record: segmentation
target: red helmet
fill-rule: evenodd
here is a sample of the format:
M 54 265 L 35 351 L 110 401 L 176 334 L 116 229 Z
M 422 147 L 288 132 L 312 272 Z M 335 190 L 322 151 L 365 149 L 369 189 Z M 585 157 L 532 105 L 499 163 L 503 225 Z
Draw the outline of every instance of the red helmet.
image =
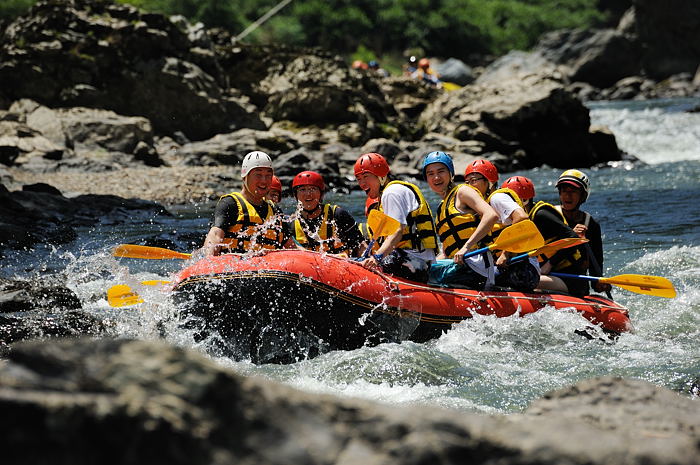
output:
M 323 178 L 319 173 L 312 171 L 303 171 L 294 177 L 292 185 L 292 189 L 295 190 L 299 187 L 306 185 L 314 186 L 318 188 L 321 192 L 325 192 L 325 184 Z
M 354 175 L 357 176 L 363 173 L 368 172 L 380 178 L 387 176 L 390 170 L 389 166 L 385 158 L 381 155 L 377 153 L 365 153 L 359 157 L 354 166 Z
M 508 188 L 514 191 L 520 198 L 524 202 L 535 197 L 535 189 L 534 185 L 531 180 L 526 177 L 522 176 L 514 176 L 509 178 L 502 184 L 501 188 Z
M 425 69 L 429 68 L 430 64 L 430 61 L 426 58 L 421 58 L 418 62 L 418 67 L 424 69 Z
M 486 178 L 490 183 L 497 183 L 499 175 L 497 168 L 490 161 L 481 159 L 475 160 L 466 167 L 464 175 L 465 177 L 472 173 L 476 173 L 480 174 Z
M 367 196 L 366 200 L 365 209 L 365 216 L 368 217 L 371 210 L 378 208 L 379 206 L 380 199 L 378 198 L 374 198 Z
M 270 184 L 270 190 L 275 191 L 277 191 L 281 193 L 282 189 L 282 185 L 280 179 L 276 176 L 273 175 L 272 180 Z

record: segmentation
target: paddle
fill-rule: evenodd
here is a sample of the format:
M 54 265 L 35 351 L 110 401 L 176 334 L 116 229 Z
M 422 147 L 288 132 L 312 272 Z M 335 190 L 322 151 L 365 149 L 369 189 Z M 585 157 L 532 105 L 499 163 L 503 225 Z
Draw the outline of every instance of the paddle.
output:
M 164 248 L 127 244 L 120 244 L 113 251 L 113 256 L 118 257 L 146 259 L 187 259 L 191 258 L 191 254 L 187 253 L 183 253 Z
M 145 301 L 128 286 L 123 284 L 118 284 L 110 288 L 107 293 L 107 301 L 111 307 L 121 307 L 133 305 L 144 302 Z
M 108 302 L 111 307 L 121 307 L 133 305 L 144 302 L 144 300 L 132 289 L 127 285 L 119 284 L 111 287 L 107 293 L 107 298 Z M 170 281 L 160 280 L 148 280 L 144 281 L 141 281 L 141 284 L 149 286 L 167 285 L 172 283 Z
M 588 242 L 588 239 L 582 238 L 566 238 L 551 242 L 539 248 L 517 256 L 513 257 L 508 260 L 508 263 L 511 263 L 523 260 L 529 257 L 545 254 L 546 255 L 550 255 L 555 253 L 561 249 L 577 246 Z
M 582 279 L 612 284 L 635 293 L 668 298 L 673 298 L 677 295 L 673 284 L 666 278 L 655 276 L 631 274 L 627 274 L 610 277 L 599 277 L 552 272 L 550 275 L 562 278 Z
M 544 240 L 541 234 L 535 225 L 531 220 L 525 220 L 514 224 L 502 230 L 494 243 L 489 246 L 474 250 L 465 254 L 463 258 L 466 258 L 480 254 L 490 250 L 503 250 L 514 253 L 520 253 L 541 248 L 544 244 Z M 438 260 L 438 263 L 445 264 L 454 260 L 445 258 L 444 260 Z
M 377 237 L 384 237 L 389 236 L 397 232 L 401 228 L 401 224 L 395 219 L 377 210 L 371 210 L 367 218 L 367 222 L 371 237 L 369 244 L 363 255 L 359 260 L 361 261 L 367 258 L 370 254 Z

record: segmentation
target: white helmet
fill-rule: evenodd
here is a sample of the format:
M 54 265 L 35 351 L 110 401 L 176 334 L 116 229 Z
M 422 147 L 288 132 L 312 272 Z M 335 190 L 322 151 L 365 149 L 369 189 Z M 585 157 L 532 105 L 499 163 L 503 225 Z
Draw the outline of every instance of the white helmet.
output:
M 253 151 L 246 154 L 242 162 L 241 169 L 241 178 L 245 178 L 252 169 L 262 167 L 268 168 L 272 169 L 272 161 L 270 157 L 267 153 L 260 151 Z

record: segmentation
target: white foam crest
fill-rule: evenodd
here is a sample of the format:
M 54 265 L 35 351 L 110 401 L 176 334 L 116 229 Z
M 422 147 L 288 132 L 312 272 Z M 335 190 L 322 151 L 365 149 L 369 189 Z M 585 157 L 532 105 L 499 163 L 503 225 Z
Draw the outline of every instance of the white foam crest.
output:
M 659 108 L 646 109 L 639 111 L 631 111 L 627 109 L 621 109 L 600 108 L 589 111 L 592 123 L 609 127 L 615 135 L 620 148 L 648 163 L 654 164 L 687 160 L 700 160 L 700 113 L 678 112 L 666 112 Z

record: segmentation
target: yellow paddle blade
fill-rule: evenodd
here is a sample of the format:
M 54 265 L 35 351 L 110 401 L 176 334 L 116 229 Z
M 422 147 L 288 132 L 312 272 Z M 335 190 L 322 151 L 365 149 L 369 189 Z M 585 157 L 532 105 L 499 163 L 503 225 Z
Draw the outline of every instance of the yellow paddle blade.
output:
M 447 91 L 452 91 L 460 89 L 462 86 L 459 85 L 455 83 L 449 82 L 443 82 L 443 88 Z
M 525 220 L 506 227 L 499 235 L 494 243 L 487 248 L 491 249 L 504 250 L 515 253 L 521 253 L 530 251 L 534 249 L 538 249 L 544 245 L 544 240 L 541 234 L 535 225 L 531 220 Z
M 531 256 L 544 254 L 547 255 L 551 255 L 555 253 L 560 249 L 572 247 L 576 246 L 581 245 L 588 242 L 588 239 L 582 238 L 564 238 L 544 245 L 544 246 L 532 251 L 528 254 Z
M 145 281 L 141 281 L 141 284 L 152 286 L 165 285 L 167 285 L 171 283 L 170 281 L 160 280 L 147 280 Z
M 163 248 L 128 244 L 120 244 L 113 251 L 113 256 L 118 257 L 148 259 L 189 259 L 192 255 L 188 253 L 183 253 Z
M 671 281 L 666 278 L 655 276 L 631 274 L 625 274 L 612 277 L 600 278 L 599 282 L 612 284 L 635 293 L 668 298 L 672 298 L 676 297 L 676 291 Z
M 372 210 L 369 214 L 367 221 L 372 233 L 372 238 L 381 237 L 385 237 L 393 234 L 401 228 L 401 224 L 395 219 L 377 210 Z
M 107 293 L 107 301 L 111 307 L 121 307 L 133 305 L 144 302 L 145 301 L 127 285 L 120 284 L 111 287 Z

